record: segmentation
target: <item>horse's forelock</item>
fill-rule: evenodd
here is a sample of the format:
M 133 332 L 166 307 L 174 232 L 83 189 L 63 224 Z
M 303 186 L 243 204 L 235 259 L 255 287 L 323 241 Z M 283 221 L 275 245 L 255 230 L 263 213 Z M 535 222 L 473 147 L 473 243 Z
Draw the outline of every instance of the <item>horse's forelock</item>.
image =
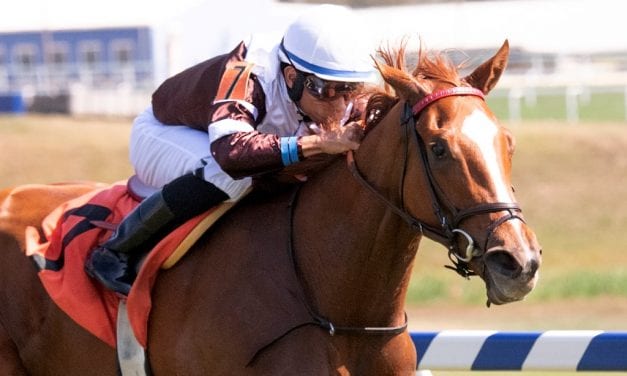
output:
M 423 49 L 422 43 L 417 53 L 417 62 L 413 71 L 409 73 L 406 66 L 406 55 L 407 39 L 403 39 L 397 47 L 380 47 L 377 51 L 378 57 L 382 60 L 385 65 L 395 68 L 409 74 L 415 78 L 422 80 L 446 82 L 454 86 L 462 86 L 463 84 L 458 72 L 458 68 L 446 54 L 440 51 L 432 51 Z M 389 87 L 386 87 L 386 92 L 376 88 L 369 93 L 371 95 L 366 109 L 365 130 L 366 133 L 377 125 L 394 104 L 398 101 L 398 97 L 389 93 Z
M 388 45 L 387 47 L 381 47 L 377 49 L 377 54 L 383 61 L 387 65 L 401 70 L 406 71 L 405 66 L 405 55 L 407 40 L 403 39 L 400 43 L 398 47 L 392 47 Z
M 446 82 L 459 87 L 462 83 L 458 73 L 458 68 L 444 52 L 424 49 L 421 42 L 420 47 L 416 55 L 417 61 L 414 70 L 410 73 L 414 78 L 430 80 L 437 80 Z M 389 46 L 385 47 L 380 47 L 377 51 L 377 55 L 386 65 L 403 71 L 409 73 L 406 66 L 406 57 L 407 39 L 403 39 L 399 44 L 399 46 L 394 48 Z
M 449 83 L 455 86 L 461 86 L 462 84 L 458 72 L 458 68 L 446 54 L 440 51 L 425 51 L 421 49 L 419 53 L 417 65 L 412 73 L 413 76 L 420 79 L 433 80 L 441 81 Z

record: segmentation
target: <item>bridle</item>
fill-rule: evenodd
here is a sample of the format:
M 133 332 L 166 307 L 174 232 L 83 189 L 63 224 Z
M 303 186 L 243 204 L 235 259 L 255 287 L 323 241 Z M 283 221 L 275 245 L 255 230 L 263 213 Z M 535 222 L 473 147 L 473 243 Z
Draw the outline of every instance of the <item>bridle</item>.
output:
M 416 120 L 425 108 L 442 98 L 453 96 L 473 96 L 485 99 L 484 93 L 480 90 L 470 87 L 454 87 L 433 92 L 422 99 L 412 106 L 406 102 L 401 117 L 401 126 L 405 126 L 405 150 L 404 163 L 400 186 L 400 205 L 395 204 L 383 195 L 371 184 L 366 179 L 357 167 L 353 153 L 349 152 L 347 156 L 348 165 L 352 175 L 390 209 L 399 216 L 413 229 L 439 242 L 447 245 L 449 257 L 454 266 L 446 266 L 466 278 L 476 274 L 470 269 L 469 262 L 474 258 L 483 255 L 495 230 L 502 224 L 513 219 L 518 219 L 524 223 L 519 205 L 514 202 L 491 202 L 460 210 L 448 199 L 436 181 L 429 163 L 428 156 L 425 144 L 416 127 Z M 422 162 L 434 213 L 440 226 L 433 226 L 414 217 L 404 209 L 403 192 L 409 152 L 409 138 L 412 134 L 418 147 Z M 476 242 L 470 234 L 459 227 L 464 220 L 477 215 L 495 213 L 503 211 L 508 212 L 494 221 L 486 228 L 486 240 L 482 248 L 477 247 Z M 463 236 L 467 243 L 465 250 L 461 251 L 456 240 L 456 234 Z

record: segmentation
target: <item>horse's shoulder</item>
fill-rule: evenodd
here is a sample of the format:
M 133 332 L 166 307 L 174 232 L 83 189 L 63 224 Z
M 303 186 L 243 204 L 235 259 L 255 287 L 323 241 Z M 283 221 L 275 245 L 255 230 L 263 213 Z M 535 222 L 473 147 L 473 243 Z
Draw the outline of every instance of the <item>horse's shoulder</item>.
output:
M 0 230 L 11 235 L 21 243 L 26 227 L 31 226 L 39 229 L 43 220 L 50 212 L 63 203 L 67 201 L 80 196 L 103 186 L 103 184 L 94 182 L 67 182 L 69 183 L 45 184 L 31 184 L 21 185 L 0 190 Z

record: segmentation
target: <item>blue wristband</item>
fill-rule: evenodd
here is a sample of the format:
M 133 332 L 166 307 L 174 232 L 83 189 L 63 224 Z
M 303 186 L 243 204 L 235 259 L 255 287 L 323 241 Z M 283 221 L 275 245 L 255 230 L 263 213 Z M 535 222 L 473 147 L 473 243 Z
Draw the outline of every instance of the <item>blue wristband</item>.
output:
M 280 137 L 280 144 L 281 156 L 284 167 L 299 161 L 298 150 L 298 146 L 297 137 Z
M 289 166 L 287 165 L 291 164 L 290 158 L 289 145 L 289 138 L 287 137 L 281 137 L 280 140 L 280 146 L 282 162 L 284 166 Z
M 291 163 L 295 163 L 299 161 L 297 137 L 290 137 L 288 143 L 290 155 L 290 159 Z

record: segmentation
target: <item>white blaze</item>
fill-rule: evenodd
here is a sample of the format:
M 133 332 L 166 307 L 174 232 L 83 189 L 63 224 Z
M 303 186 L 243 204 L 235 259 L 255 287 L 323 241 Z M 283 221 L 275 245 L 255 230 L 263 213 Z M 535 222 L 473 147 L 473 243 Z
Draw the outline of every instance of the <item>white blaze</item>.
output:
M 498 163 L 497 152 L 495 146 L 495 138 L 498 133 L 498 126 L 482 111 L 476 110 L 465 119 L 462 128 L 462 133 L 472 140 L 478 146 L 489 174 L 490 179 L 493 183 L 496 194 L 496 201 L 501 202 L 512 202 L 512 198 L 510 194 L 510 189 L 506 184 L 505 179 Z M 520 244 L 525 244 L 522 234 L 521 222 L 517 220 L 507 221 L 513 226 L 518 237 Z M 533 257 L 528 247 L 523 247 L 525 250 L 525 256 L 528 260 Z
M 512 202 L 512 197 L 510 194 L 510 188 L 506 184 L 503 172 L 499 166 L 498 161 L 497 152 L 495 146 L 495 138 L 498 133 L 498 127 L 483 111 L 475 110 L 464 121 L 462 128 L 462 133 L 470 139 L 477 145 L 484 160 L 485 165 L 488 171 L 490 179 L 494 185 L 497 202 Z M 511 220 L 506 222 L 513 226 L 520 245 L 527 243 L 523 236 L 522 226 L 522 222 L 518 220 Z M 521 247 L 524 251 L 524 260 L 531 260 L 534 256 L 529 247 Z
M 462 133 L 470 139 L 477 145 L 482 156 L 491 181 L 493 182 L 496 194 L 496 200 L 500 202 L 511 202 L 511 198 L 508 187 L 506 186 L 504 177 L 498 163 L 497 153 L 495 147 L 495 138 L 498 132 L 498 126 L 482 111 L 476 110 L 465 119 L 462 128 Z

